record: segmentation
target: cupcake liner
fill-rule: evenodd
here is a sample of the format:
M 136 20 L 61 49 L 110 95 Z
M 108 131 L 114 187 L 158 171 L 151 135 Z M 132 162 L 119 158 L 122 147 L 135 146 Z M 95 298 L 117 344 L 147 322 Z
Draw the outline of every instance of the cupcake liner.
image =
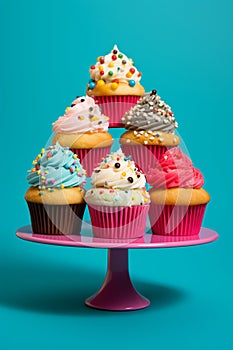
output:
M 158 161 L 167 150 L 173 147 L 174 146 L 161 146 L 157 145 L 127 144 L 122 144 L 121 147 L 123 152 L 126 156 L 130 156 L 131 155 L 135 163 L 139 170 L 143 170 L 141 171 L 146 174 L 146 173 L 149 169 L 157 166 Z
M 81 230 L 82 220 L 86 204 L 86 203 L 75 204 L 59 205 L 48 205 L 41 203 L 35 203 L 27 201 L 30 213 L 32 227 L 32 231 L 37 234 L 60 235 L 79 235 Z
M 129 111 L 131 107 L 135 105 L 140 98 L 142 96 L 129 96 L 125 95 L 127 96 L 96 96 L 94 97 L 95 101 L 102 109 L 102 113 L 110 118 L 109 121 L 109 127 L 124 127 L 124 126 L 121 121 L 121 119 L 127 111 Z
M 183 205 L 185 206 L 165 205 L 159 205 L 151 203 L 149 213 L 149 215 L 152 231 L 155 234 L 163 235 L 184 236 L 188 236 L 197 235 L 200 231 L 203 218 L 206 207 L 206 204 L 202 204 L 189 206 Z
M 89 177 L 91 176 L 94 169 L 102 160 L 103 157 L 107 157 L 105 156 L 110 153 L 111 149 L 111 146 L 106 146 L 108 147 L 104 147 L 85 149 L 75 149 L 71 148 L 71 151 L 78 156 L 83 167 L 86 171 L 86 176 Z
M 88 205 L 92 224 L 93 233 L 94 237 L 99 237 L 109 239 L 109 238 L 118 239 L 129 239 L 141 237 L 144 235 L 146 224 L 146 219 L 149 209 L 149 205 L 134 206 L 128 207 L 116 207 L 100 206 L 96 206 Z

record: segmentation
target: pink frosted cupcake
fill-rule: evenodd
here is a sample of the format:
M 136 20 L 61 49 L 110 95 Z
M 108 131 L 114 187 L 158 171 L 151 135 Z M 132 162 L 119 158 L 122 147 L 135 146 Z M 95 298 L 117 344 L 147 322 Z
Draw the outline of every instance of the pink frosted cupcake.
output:
M 84 96 L 76 99 L 71 106 L 66 109 L 66 114 L 53 123 L 53 130 L 55 135 L 53 139 L 53 143 L 59 142 L 60 145 L 64 147 L 69 147 L 79 158 L 87 172 L 87 176 L 90 176 L 94 168 L 100 161 L 104 157 L 109 153 L 113 142 L 111 134 L 108 133 L 108 117 L 102 114 L 99 107 L 90 96 Z
M 150 167 L 156 166 L 157 160 L 169 149 L 178 145 L 180 141 L 178 136 L 174 134 L 178 125 L 170 108 L 165 102 L 160 99 L 155 90 L 153 90 L 149 93 L 146 93 L 129 112 L 126 113 L 122 119 L 122 121 L 128 131 L 121 135 L 120 141 L 123 152 L 127 155 L 132 155 L 133 158 L 138 167 L 140 167 L 145 174 Z
M 152 229 L 152 232 L 156 234 L 181 236 L 190 235 L 197 235 L 200 230 L 206 206 L 210 199 L 209 194 L 202 188 L 204 181 L 202 174 L 198 169 L 194 168 L 190 159 L 178 148 L 173 148 L 164 154 L 155 168 L 151 168 L 147 175 L 147 181 L 153 188 L 149 191 L 151 200 L 149 215 Z
M 131 108 L 144 93 L 145 91 L 141 84 L 140 85 L 141 74 L 134 65 L 133 61 L 124 54 L 120 52 L 116 45 L 115 45 L 112 51 L 107 55 L 98 57 L 96 64 L 90 67 L 90 79 L 87 90 L 87 95 L 94 97 L 96 102 L 100 105 L 104 113 L 110 117 L 110 127 L 122 127 L 121 117 Z
M 92 223 L 94 237 L 122 239 L 131 239 L 143 236 L 145 229 L 147 216 L 149 208 L 149 195 L 145 188 L 145 176 L 135 168 L 135 165 L 131 158 L 127 158 L 120 150 L 107 156 L 94 171 L 91 178 L 92 188 L 86 192 L 85 199 L 88 205 Z

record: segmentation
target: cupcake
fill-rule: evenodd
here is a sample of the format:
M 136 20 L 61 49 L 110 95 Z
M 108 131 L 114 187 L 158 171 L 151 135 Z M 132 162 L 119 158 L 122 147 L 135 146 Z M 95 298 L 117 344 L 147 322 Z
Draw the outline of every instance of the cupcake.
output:
M 87 95 L 94 97 L 96 102 L 100 105 L 104 113 L 110 117 L 110 127 L 122 127 L 121 117 L 131 108 L 144 93 L 145 91 L 140 82 L 141 78 L 141 74 L 134 65 L 133 61 L 124 54 L 120 52 L 116 45 L 115 45 L 112 51 L 107 55 L 98 57 L 96 64 L 90 67 L 90 79 L 87 90 Z
M 178 148 L 173 148 L 164 154 L 155 168 L 150 169 L 147 175 L 147 181 L 153 188 L 149 190 L 151 201 L 149 214 L 152 230 L 152 232 L 156 234 L 182 236 L 197 235 L 200 230 L 206 206 L 210 199 L 209 194 L 202 188 L 204 181 L 202 174 L 198 169 L 194 168 L 190 159 Z
M 178 136 L 174 134 L 175 130 L 178 126 L 172 111 L 168 105 L 157 95 L 156 90 L 152 90 L 150 93 L 146 93 L 129 112 L 126 113 L 122 119 L 122 121 L 128 131 L 121 135 L 120 141 L 123 152 L 127 155 L 131 154 L 136 164 L 146 173 L 149 167 L 156 166 L 157 160 L 170 148 L 178 145 L 180 141 Z
M 87 172 L 87 176 L 90 176 L 94 168 L 100 161 L 104 157 L 110 152 L 112 142 L 112 137 L 108 132 L 108 117 L 102 114 L 99 107 L 90 96 L 79 97 L 74 101 L 73 101 L 71 106 L 66 109 L 66 114 L 53 123 L 53 130 L 55 134 L 53 139 L 53 143 L 59 142 L 61 146 L 65 147 L 68 146 L 79 158 Z
M 146 181 L 144 174 L 139 171 L 130 157 L 126 157 L 120 149 L 118 152 L 112 153 L 105 158 L 94 171 L 91 178 L 91 184 L 94 186 L 86 192 L 85 199 L 88 205 L 91 219 L 94 237 L 118 239 L 131 239 L 143 236 L 145 230 L 146 220 L 149 208 L 149 195 L 145 188 Z
M 85 207 L 84 196 L 85 192 L 82 187 L 85 183 L 86 176 L 77 156 L 67 148 L 63 148 L 57 143 L 56 145 L 43 149 L 33 162 L 33 168 L 28 171 L 27 180 L 31 186 L 26 193 L 25 198 L 29 208 L 33 232 L 39 234 L 59 235 L 64 234 L 68 235 L 80 233 L 81 225 Z

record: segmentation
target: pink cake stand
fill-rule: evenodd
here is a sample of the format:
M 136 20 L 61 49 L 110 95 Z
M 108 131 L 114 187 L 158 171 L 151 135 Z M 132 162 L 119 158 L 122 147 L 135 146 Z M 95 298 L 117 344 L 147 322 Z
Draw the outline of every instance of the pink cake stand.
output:
M 87 223 L 83 222 L 82 235 L 62 236 L 58 236 L 35 234 L 32 233 L 31 226 L 25 226 L 17 230 L 16 235 L 20 238 L 29 241 L 54 245 L 78 247 L 99 248 L 108 248 L 108 266 L 105 280 L 102 286 L 98 292 L 92 296 L 85 300 L 85 304 L 90 307 L 104 310 L 121 311 L 142 309 L 150 305 L 150 301 L 136 291 L 130 279 L 128 267 L 128 249 L 137 248 L 166 248 L 198 245 L 212 242 L 218 238 L 218 234 L 213 230 L 206 228 L 201 228 L 199 235 L 194 236 L 172 237 L 162 236 L 146 233 L 142 238 L 134 240 L 111 240 L 96 238 L 92 237 L 92 233 L 91 226 Z

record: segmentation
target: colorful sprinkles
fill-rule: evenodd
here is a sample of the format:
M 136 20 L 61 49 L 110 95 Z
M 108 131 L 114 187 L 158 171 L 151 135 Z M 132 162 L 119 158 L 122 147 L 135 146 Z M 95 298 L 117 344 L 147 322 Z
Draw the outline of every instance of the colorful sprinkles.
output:
M 63 189 L 66 187 L 72 187 L 69 181 L 72 179 L 72 176 L 77 176 L 83 178 L 82 183 L 78 186 L 82 186 L 86 183 L 85 178 L 86 171 L 79 166 L 81 165 L 77 161 L 77 155 L 71 152 L 68 147 L 62 147 L 58 144 L 50 146 L 46 149 L 42 148 L 41 152 L 32 163 L 33 163 L 33 167 L 28 173 L 28 179 L 30 184 L 30 174 L 35 174 L 38 176 L 39 190 L 39 195 L 43 195 L 43 191 L 47 189 L 50 193 L 54 191 L 53 187 L 59 189 Z M 61 149 L 63 155 L 67 156 L 67 162 L 59 167 L 57 165 L 57 160 L 55 159 L 53 164 L 52 158 L 57 155 Z M 60 172 L 57 180 L 50 176 L 50 171 L 52 175 L 56 169 L 57 170 L 60 169 L 63 171 L 68 172 L 62 176 Z M 66 182 L 61 183 L 62 177 L 64 176 L 65 181 L 69 180 L 68 181 L 68 186 L 66 186 Z M 46 166 L 49 170 L 44 170 Z M 70 174 L 71 177 L 69 178 L 68 174 Z
M 147 138 L 151 135 L 149 140 L 152 141 L 153 140 L 151 137 L 157 137 L 157 130 L 167 133 L 173 133 L 178 126 L 178 124 L 171 109 L 171 107 L 161 100 L 160 96 L 157 95 L 157 91 L 155 89 L 148 93 L 144 94 L 137 102 L 138 103 L 134 106 L 123 116 L 122 121 L 127 129 L 134 132 L 135 137 L 140 137 L 140 134 Z M 144 140 L 144 144 L 148 144 L 148 140 Z M 176 139 L 174 137 L 174 143 L 176 143 Z M 153 133 L 156 132 L 156 134 Z
M 96 65 L 91 65 L 90 69 L 90 73 L 93 79 L 90 79 L 88 86 L 88 89 L 91 90 L 95 89 L 97 87 L 103 87 L 107 83 L 111 82 L 110 88 L 115 91 L 119 85 L 119 79 L 114 79 L 114 77 L 120 78 L 120 80 L 128 82 L 128 85 L 133 88 L 140 79 L 141 77 L 141 72 L 138 72 L 136 68 L 134 67 L 134 63 L 132 59 L 127 57 L 119 51 L 116 44 L 111 52 L 111 53 L 105 56 L 98 56 Z

